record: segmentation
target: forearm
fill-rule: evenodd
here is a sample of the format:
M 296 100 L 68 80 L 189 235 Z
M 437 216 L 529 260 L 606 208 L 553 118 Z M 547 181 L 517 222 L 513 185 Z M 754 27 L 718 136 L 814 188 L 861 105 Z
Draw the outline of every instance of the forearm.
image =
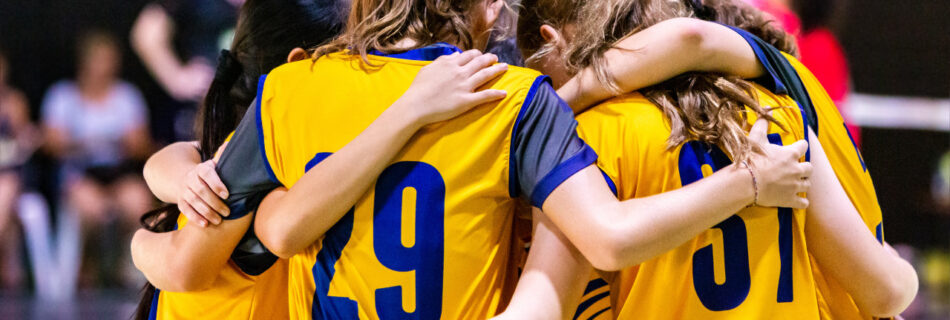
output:
M 133 262 L 152 284 L 161 289 L 175 292 L 204 290 L 212 285 L 217 276 L 230 258 L 231 254 L 250 225 L 252 214 L 235 220 L 229 220 L 219 225 L 212 225 L 205 228 L 198 227 L 194 224 L 186 224 L 173 231 L 161 233 L 156 233 L 141 229 L 133 236 L 132 247 Z
M 678 246 L 736 213 L 752 202 L 754 197 L 752 178 L 747 170 L 731 165 L 706 178 L 679 189 L 643 198 L 632 199 L 618 203 L 614 211 L 619 227 L 617 235 L 628 235 L 620 239 L 619 256 L 626 258 L 621 261 L 621 266 L 632 266 L 657 256 Z
M 286 257 L 292 256 L 314 242 L 339 220 L 373 184 L 376 178 L 420 127 L 420 125 L 413 116 L 400 111 L 407 109 L 400 107 L 401 99 L 389 108 L 357 137 L 341 149 L 312 168 L 272 205 L 262 205 L 256 224 L 258 233 L 265 245 L 279 256 Z
M 131 31 L 133 48 L 149 71 L 157 79 L 159 83 L 166 87 L 168 82 L 173 80 L 175 74 L 184 66 L 173 52 L 170 35 L 172 34 L 172 22 L 162 7 L 155 5 L 147 5 L 137 19 Z
M 591 105 L 619 94 L 633 91 L 657 84 L 681 74 L 692 71 L 725 73 L 745 78 L 757 77 L 764 73 L 764 69 L 758 61 L 752 49 L 740 35 L 726 27 L 715 23 L 687 18 L 676 18 L 659 23 L 620 41 L 615 47 L 604 54 L 609 74 L 616 82 L 619 92 L 613 92 L 598 80 L 592 67 L 582 70 L 558 90 L 558 94 L 578 113 Z
M 148 186 L 154 195 L 163 202 L 172 203 L 177 203 L 179 195 L 181 191 L 181 183 L 188 172 L 201 162 L 200 155 L 196 146 L 196 142 L 176 142 L 160 150 L 150 157 L 143 168 L 143 175 Z
M 815 167 L 812 191 L 808 195 L 812 205 L 808 208 L 805 230 L 806 238 L 810 245 L 809 250 L 821 265 L 846 288 L 861 309 L 878 317 L 890 317 L 900 313 L 910 304 L 916 294 L 918 283 L 916 273 L 911 265 L 880 244 L 866 228 L 859 214 L 838 181 L 819 141 L 813 137 L 812 150 L 812 161 Z
M 731 165 L 706 178 L 679 189 L 648 197 L 619 202 L 607 188 L 600 173 L 593 166 L 574 175 L 554 191 L 545 203 L 545 212 L 597 269 L 613 271 L 641 263 L 673 248 L 729 217 L 753 201 L 754 193 L 750 175 L 747 171 Z
M 586 283 L 592 273 L 591 265 L 549 219 L 535 209 L 533 216 L 535 224 L 532 244 L 524 271 L 519 279 L 515 292 L 507 308 L 498 318 L 509 319 L 570 319 L 574 314 L 580 301 Z
M 174 292 L 178 292 L 185 291 L 179 280 L 169 267 L 169 263 L 173 261 L 174 257 L 170 251 L 174 251 L 174 247 L 171 239 L 171 233 L 154 233 L 140 228 L 134 235 L 131 244 L 132 256 L 133 262 L 137 269 L 143 273 L 148 281 L 157 288 Z

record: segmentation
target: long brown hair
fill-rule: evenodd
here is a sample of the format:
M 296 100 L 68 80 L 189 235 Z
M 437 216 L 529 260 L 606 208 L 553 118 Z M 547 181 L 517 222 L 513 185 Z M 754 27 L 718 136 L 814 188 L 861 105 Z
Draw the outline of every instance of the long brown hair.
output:
M 315 49 L 314 61 L 329 53 L 346 50 L 351 54 L 359 54 L 365 64 L 372 65 L 367 58 L 367 54 L 373 50 L 389 53 L 419 48 L 438 42 L 451 42 L 464 49 L 472 49 L 479 34 L 473 34 L 473 30 L 479 32 L 491 32 L 491 26 L 477 25 L 482 22 L 481 13 L 474 10 L 478 4 L 486 0 L 354 0 L 347 26 L 343 34 L 333 42 Z M 399 42 L 405 39 L 414 40 L 415 44 L 410 48 L 400 47 Z
M 348 5 L 348 0 L 247 0 L 242 7 L 230 50 L 223 52 L 218 62 L 216 73 L 199 111 L 196 130 L 199 141 L 199 151 L 202 160 L 211 159 L 215 151 L 224 141 L 229 133 L 235 129 L 257 93 L 258 77 L 286 62 L 287 54 L 296 47 L 311 48 L 326 42 L 338 35 L 344 26 L 345 11 Z M 140 219 L 142 227 L 147 230 L 160 233 L 175 230 L 179 213 L 176 205 L 168 205 L 145 213 Z M 135 319 L 148 319 L 156 289 L 147 282 L 135 315 Z
M 625 38 L 662 21 L 678 17 L 695 17 L 700 14 L 705 19 L 745 29 L 781 50 L 795 54 L 797 50 L 791 38 L 758 11 L 737 0 L 667 0 L 526 0 L 519 21 L 519 44 L 530 63 L 554 52 L 550 44 L 545 44 L 538 31 L 541 25 L 547 24 L 561 30 L 568 25 L 575 25 L 574 32 L 567 37 L 573 40 L 563 52 L 563 60 L 569 73 L 573 74 L 591 66 L 601 84 L 619 94 L 619 89 L 607 66 L 604 54 Z M 757 102 L 753 85 L 739 77 L 709 73 L 688 73 L 640 91 L 643 95 L 662 110 L 670 122 L 671 132 L 667 146 L 673 148 L 687 141 L 696 140 L 722 147 L 737 162 L 744 161 L 754 149 L 745 132 L 748 106 L 756 115 L 777 124 Z

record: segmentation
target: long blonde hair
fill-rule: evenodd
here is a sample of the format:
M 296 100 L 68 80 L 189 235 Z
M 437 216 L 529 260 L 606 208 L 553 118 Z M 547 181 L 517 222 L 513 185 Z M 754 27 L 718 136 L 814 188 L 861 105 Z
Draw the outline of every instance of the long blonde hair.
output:
M 592 67 L 598 80 L 606 87 L 619 94 L 619 89 L 608 68 L 604 54 L 624 38 L 660 22 L 677 17 L 695 17 L 697 10 L 682 0 L 527 0 L 519 22 L 519 45 L 529 61 L 537 61 L 554 51 L 550 44 L 545 44 L 536 30 L 545 23 L 561 30 L 568 24 L 575 25 L 568 48 L 563 51 L 563 60 L 569 73 L 574 74 L 587 67 Z M 671 134 L 668 140 L 668 147 L 673 148 L 685 142 L 695 140 L 720 146 L 738 162 L 746 160 L 751 152 L 757 152 L 746 135 L 747 107 L 759 116 L 777 124 L 757 102 L 754 86 L 738 77 L 709 73 L 688 73 L 642 90 L 643 95 L 662 110 L 670 122 Z M 793 53 L 797 51 L 792 40 L 757 10 L 735 0 L 704 0 L 702 6 L 707 19 L 747 30 L 781 50 Z
M 330 43 L 315 49 L 314 61 L 329 53 L 345 50 L 351 54 L 359 54 L 366 64 L 371 65 L 367 57 L 368 52 L 375 50 L 388 53 L 417 48 L 443 41 L 452 42 L 464 49 L 471 48 L 477 35 L 472 35 L 472 30 L 483 29 L 490 33 L 490 26 L 476 25 L 482 21 L 474 9 L 482 0 L 353 0 L 352 7 L 346 29 L 342 35 Z M 414 40 L 416 44 L 410 48 L 398 47 L 399 42 L 404 39 Z

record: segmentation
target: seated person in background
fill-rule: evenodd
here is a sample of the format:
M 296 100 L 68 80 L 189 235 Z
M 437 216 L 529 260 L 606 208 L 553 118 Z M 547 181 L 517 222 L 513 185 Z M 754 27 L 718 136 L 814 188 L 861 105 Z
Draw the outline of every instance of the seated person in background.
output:
M 0 288 L 8 289 L 22 286 L 24 278 L 19 250 L 20 246 L 19 230 L 15 224 L 14 215 L 15 205 L 19 195 L 22 183 L 21 178 L 21 168 L 35 148 L 38 136 L 35 128 L 30 121 L 28 103 L 23 93 L 7 84 L 7 76 L 9 72 L 9 64 L 4 53 L 0 51 L 0 244 Z
M 129 237 L 137 224 L 137 217 L 151 207 L 152 199 L 141 177 L 139 163 L 149 154 L 151 144 L 147 126 L 147 109 L 140 92 L 132 85 L 118 78 L 121 60 L 118 44 L 111 35 L 99 32 L 92 32 L 79 39 L 77 80 L 64 80 L 53 85 L 46 94 L 42 108 L 42 115 L 47 151 L 63 165 L 62 179 L 67 203 L 72 215 L 77 213 L 85 241 L 93 252 L 102 252 L 97 256 L 101 268 L 92 268 L 98 263 L 85 260 L 82 282 L 87 285 L 97 282 L 97 275 L 87 271 L 100 270 L 106 284 L 120 279 L 110 279 L 125 272 L 104 272 L 118 268 L 115 262 L 128 260 L 124 251 L 114 244 Z M 130 275 L 134 275 L 130 261 L 128 267 Z M 84 255 L 88 259 L 98 255 Z

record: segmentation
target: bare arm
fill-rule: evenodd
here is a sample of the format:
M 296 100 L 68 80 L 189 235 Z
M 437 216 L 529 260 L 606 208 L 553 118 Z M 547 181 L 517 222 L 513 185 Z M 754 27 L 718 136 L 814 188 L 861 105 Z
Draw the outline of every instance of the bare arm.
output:
M 592 269 L 591 265 L 584 257 L 541 211 L 535 208 L 533 214 L 534 229 L 531 248 L 525 268 L 519 279 L 515 292 L 506 310 L 495 319 L 569 319 L 573 316 L 582 297 L 583 291 Z
M 318 239 L 347 212 L 374 182 L 376 178 L 418 129 L 427 124 L 452 118 L 477 105 L 503 98 L 506 93 L 495 90 L 474 91 L 483 84 L 501 74 L 508 67 L 500 64 L 492 66 L 498 58 L 493 55 L 483 55 L 473 50 L 462 54 L 441 57 L 420 72 L 410 89 L 357 137 L 338 151 L 311 169 L 287 192 L 260 210 L 254 228 L 263 244 L 279 257 L 289 257 L 304 249 Z
M 151 156 L 147 161 L 143 169 L 143 175 L 147 184 L 154 195 L 160 200 L 167 203 L 177 203 L 181 184 L 188 171 L 192 169 L 201 162 L 196 140 L 195 141 L 179 142 L 173 143 L 163 148 Z
M 131 30 L 131 41 L 132 47 L 149 71 L 170 95 L 179 100 L 185 100 L 196 101 L 202 98 L 213 76 L 213 71 L 211 67 L 199 62 L 182 63 L 173 50 L 172 37 L 174 33 L 174 23 L 162 7 L 155 4 L 149 4 L 140 13 Z
M 734 75 L 745 78 L 755 78 L 766 72 L 757 59 L 753 50 L 743 38 L 733 30 L 719 24 L 690 18 L 674 18 L 657 24 L 624 39 L 618 43 L 617 47 L 606 52 L 605 57 L 608 62 L 608 67 L 621 92 L 630 92 L 662 82 L 683 73 L 694 71 L 715 72 Z M 581 71 L 558 90 L 558 94 L 578 113 L 598 102 L 616 95 L 598 81 L 591 67 Z
M 193 223 L 188 223 L 178 230 L 162 233 L 156 233 L 141 229 L 136 232 L 132 240 L 132 255 L 134 264 L 156 288 L 172 292 L 199 291 L 210 287 L 227 261 L 243 235 L 250 226 L 253 215 L 249 214 L 241 218 L 214 226 L 203 228 Z
M 812 181 L 812 188 L 808 195 L 812 205 L 808 208 L 805 232 L 809 245 L 808 249 L 816 259 L 851 295 L 860 308 L 874 316 L 885 318 L 895 316 L 909 306 L 916 294 L 918 287 L 918 281 L 916 273 L 910 264 L 887 250 L 869 233 L 859 214 L 841 186 L 820 143 L 812 131 L 808 130 L 812 138 L 811 159 L 815 169 Z
M 611 271 L 638 264 L 675 247 L 730 216 L 752 202 L 755 195 L 749 172 L 745 169 L 730 165 L 705 178 L 679 189 L 647 197 L 618 201 L 607 186 L 602 175 L 596 167 L 591 166 L 575 174 L 554 190 L 543 204 L 543 211 L 597 269 Z M 758 174 L 758 205 L 804 208 L 808 205 L 807 200 L 795 195 L 808 189 L 801 179 L 810 175 L 811 164 L 798 162 L 808 148 L 803 140 L 786 147 L 767 145 L 765 141 L 766 122 L 760 119 L 753 128 L 749 137 L 761 146 L 769 156 L 754 154 L 750 160 L 756 172 L 765 172 L 769 175 Z

